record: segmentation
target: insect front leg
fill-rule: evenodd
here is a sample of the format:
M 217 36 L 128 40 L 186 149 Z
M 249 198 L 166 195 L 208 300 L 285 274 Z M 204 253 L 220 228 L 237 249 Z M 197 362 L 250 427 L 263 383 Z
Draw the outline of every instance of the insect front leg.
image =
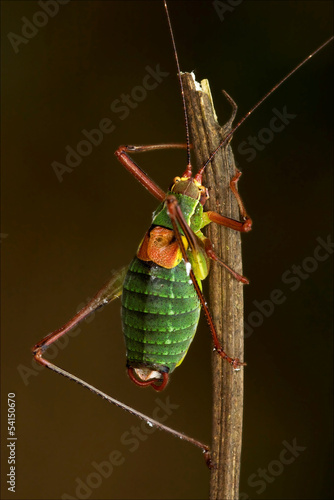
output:
M 146 145 L 145 146 L 123 145 L 118 148 L 115 153 L 116 156 L 119 161 L 147 190 L 160 201 L 165 200 L 165 193 L 131 158 L 127 153 L 131 152 L 134 153 L 165 149 L 187 149 L 187 144 L 176 144 Z
M 241 232 L 249 232 L 252 228 L 252 220 L 248 215 L 240 195 L 237 189 L 237 184 L 242 174 L 240 170 L 236 170 L 236 173 L 230 182 L 230 188 L 236 199 L 238 204 L 242 221 L 236 220 L 219 214 L 213 211 L 208 211 L 203 214 L 203 226 L 211 222 L 217 223 L 219 225 Z M 198 235 L 200 237 L 204 245 L 208 257 L 221 265 L 238 281 L 244 284 L 249 284 L 249 280 L 232 269 L 217 256 L 213 249 L 212 243 L 209 238 L 204 237 L 200 231 Z
M 235 230 L 241 232 L 249 232 L 252 228 L 252 220 L 247 213 L 244 205 L 240 195 L 237 188 L 237 184 L 243 172 L 237 170 L 235 175 L 230 182 L 230 187 L 237 201 L 239 208 L 242 221 L 238 221 L 234 219 L 227 217 L 221 215 L 213 211 L 208 211 L 203 214 L 204 219 L 207 218 L 209 222 L 213 222 L 218 224 Z

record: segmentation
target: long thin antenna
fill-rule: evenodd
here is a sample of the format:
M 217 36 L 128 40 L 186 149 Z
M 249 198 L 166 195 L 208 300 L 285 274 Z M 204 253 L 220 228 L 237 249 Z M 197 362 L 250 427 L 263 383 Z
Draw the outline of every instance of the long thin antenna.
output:
M 164 0 L 164 4 L 166 12 L 168 23 L 172 41 L 174 52 L 177 67 L 179 83 L 180 83 L 181 92 L 183 105 L 186 133 L 187 155 L 187 168 L 183 176 L 188 177 L 192 177 L 192 169 L 190 157 L 190 140 L 189 127 L 188 116 L 186 108 L 185 98 L 181 75 L 180 67 L 175 42 L 174 36 L 171 23 L 169 14 L 166 0 Z
M 250 110 L 237 124 L 228 134 L 224 139 L 218 146 L 210 155 L 208 159 L 205 163 L 201 168 L 196 176 L 201 176 L 203 173 L 206 167 L 212 160 L 218 151 L 229 141 L 231 137 L 234 133 L 240 126 L 267 98 L 280 86 L 293 74 L 311 58 L 321 50 L 334 39 L 334 36 L 331 37 L 319 47 L 315 50 L 309 55 L 283 78 L 256 104 Z

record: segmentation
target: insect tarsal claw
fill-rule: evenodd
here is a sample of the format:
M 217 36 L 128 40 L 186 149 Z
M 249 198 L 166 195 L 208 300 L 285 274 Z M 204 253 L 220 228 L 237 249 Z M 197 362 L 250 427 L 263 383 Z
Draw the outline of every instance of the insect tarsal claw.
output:
M 242 366 L 246 366 L 247 364 L 248 363 L 240 362 L 239 358 L 234 358 L 236 359 L 232 360 L 231 364 L 235 372 L 236 371 L 240 371 L 241 367 Z
M 215 469 L 217 468 L 215 464 L 212 461 L 211 456 L 211 452 L 208 450 L 203 450 L 204 456 L 205 461 L 207 466 L 210 470 Z

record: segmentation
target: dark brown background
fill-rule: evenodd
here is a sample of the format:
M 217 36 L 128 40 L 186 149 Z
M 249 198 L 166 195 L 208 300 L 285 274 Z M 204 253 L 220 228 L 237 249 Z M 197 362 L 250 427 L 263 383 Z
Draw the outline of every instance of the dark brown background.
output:
M 3 70 L 2 102 L 3 216 L 3 287 L 2 402 L 5 409 L 7 392 L 17 393 L 17 494 L 6 491 L 7 454 L 5 448 L 2 476 L 3 498 L 34 499 L 59 499 L 64 492 L 75 497 L 76 477 L 85 480 L 94 469 L 90 463 L 103 461 L 117 448 L 126 458 L 89 498 L 206 498 L 209 476 L 199 450 L 157 431 L 133 453 L 120 443 L 121 435 L 138 422 L 132 418 L 76 385 L 46 371 L 28 377 L 26 386 L 17 370 L 20 364 L 32 369 L 30 347 L 45 334 L 59 326 L 119 268 L 131 260 L 157 202 L 120 167 L 113 154 L 120 143 L 184 142 L 184 123 L 171 43 L 162 2 L 70 2 L 15 54 L 7 38 L 8 31 L 20 34 L 23 15 L 30 19 L 40 8 L 36 2 L 2 2 Z M 250 164 L 244 155 L 235 154 L 244 173 L 240 188 L 255 225 L 252 233 L 244 236 L 244 271 L 252 283 L 245 290 L 245 318 L 254 310 L 253 300 L 266 300 L 273 289 L 280 288 L 288 299 L 245 341 L 245 419 L 241 491 L 251 498 L 330 498 L 331 402 L 331 296 L 330 279 L 332 256 L 322 263 L 293 293 L 281 280 L 282 273 L 313 255 L 317 237 L 326 238 L 331 232 L 331 205 L 332 47 L 328 47 L 297 73 L 234 135 L 233 148 L 268 125 L 274 108 L 298 115 Z M 239 105 L 239 118 L 285 74 L 331 34 L 332 2 L 262 2 L 244 1 L 221 22 L 211 2 L 171 2 L 170 10 L 182 70 L 195 70 L 199 78 L 209 77 L 219 115 L 230 112 L 219 91 L 226 88 Z M 154 391 L 137 389 L 125 374 L 125 352 L 119 316 L 120 303 L 114 303 L 94 318 L 57 358 L 60 365 L 143 412 L 151 413 L 156 404 Z M 170 385 L 160 397 L 180 406 L 168 420 L 169 425 L 210 443 L 211 394 L 210 337 L 203 319 L 184 364 L 173 374 Z M 74 147 L 82 138 L 81 129 L 92 129 L 105 117 L 113 119 L 117 128 L 59 184 L 50 164 L 54 161 L 64 162 L 66 145 Z M 171 74 L 123 121 L 110 111 L 110 102 L 141 84 L 146 65 L 157 66 Z M 184 152 L 149 153 L 137 160 L 164 189 L 185 167 Z M 260 494 L 248 482 L 250 476 L 279 458 L 283 441 L 294 442 L 307 448 Z

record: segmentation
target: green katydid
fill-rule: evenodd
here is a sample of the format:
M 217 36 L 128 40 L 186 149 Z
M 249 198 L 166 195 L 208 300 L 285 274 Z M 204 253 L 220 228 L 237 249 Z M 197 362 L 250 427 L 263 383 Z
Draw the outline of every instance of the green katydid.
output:
M 137 255 L 130 265 L 117 273 L 78 314 L 58 330 L 54 331 L 34 346 L 34 355 L 37 362 L 77 382 L 116 405 L 154 425 L 190 442 L 203 450 L 207 463 L 211 465 L 208 446 L 165 426 L 103 393 L 89 384 L 46 360 L 43 355 L 48 346 L 70 330 L 95 310 L 121 296 L 123 309 L 122 318 L 127 347 L 127 364 L 130 377 L 138 386 L 151 386 L 156 390 L 163 390 L 167 383 L 169 374 L 181 363 L 195 334 L 201 305 L 208 320 L 217 353 L 231 364 L 233 369 L 238 369 L 243 363 L 224 352 L 217 339 L 213 322 L 201 290 L 201 281 L 208 275 L 210 259 L 214 259 L 224 265 L 213 251 L 210 242 L 201 232 L 202 228 L 212 222 L 243 232 L 251 230 L 251 220 L 247 214 L 236 187 L 240 172 L 231 180 L 231 188 L 238 200 L 242 221 L 232 220 L 213 212 L 204 212 L 203 207 L 208 195 L 207 188 L 202 185 L 202 173 L 219 149 L 227 143 L 235 131 L 257 106 L 295 71 L 311 57 L 309 56 L 276 85 L 237 125 L 212 153 L 198 173 L 193 177 L 190 159 L 190 143 L 185 104 L 184 109 L 188 143 L 147 146 L 120 146 L 115 153 L 122 165 L 160 202 L 150 226 L 139 247 Z M 174 147 L 187 149 L 187 166 L 182 175 L 175 178 L 169 191 L 165 193 L 138 167 L 128 154 Z M 173 43 L 182 95 L 184 101 L 180 70 L 166 3 L 165 6 Z M 227 268 L 240 283 L 247 283 L 247 279 Z M 325 44 L 311 54 L 311 56 L 323 48 Z

